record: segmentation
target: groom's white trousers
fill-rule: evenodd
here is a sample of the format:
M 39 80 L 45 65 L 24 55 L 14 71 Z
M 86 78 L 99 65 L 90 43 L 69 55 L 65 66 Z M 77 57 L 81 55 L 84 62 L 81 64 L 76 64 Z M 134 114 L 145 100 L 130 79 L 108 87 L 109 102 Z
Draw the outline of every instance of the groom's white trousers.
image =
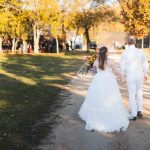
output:
M 143 84 L 144 76 L 142 72 L 137 72 L 135 73 L 128 73 L 127 76 L 128 94 L 129 92 L 129 102 L 131 111 L 131 115 L 134 117 L 137 116 L 137 112 L 140 111 L 142 111 L 143 107 Z

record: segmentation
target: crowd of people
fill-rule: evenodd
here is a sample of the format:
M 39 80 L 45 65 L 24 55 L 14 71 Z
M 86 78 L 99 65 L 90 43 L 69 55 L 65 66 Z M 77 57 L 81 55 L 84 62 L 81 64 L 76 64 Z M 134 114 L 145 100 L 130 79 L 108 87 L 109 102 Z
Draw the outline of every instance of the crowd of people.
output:
M 56 50 L 57 46 L 56 39 L 54 38 L 47 39 L 43 37 L 40 37 L 39 47 L 39 51 L 42 53 L 54 53 L 58 50 Z M 3 51 L 7 51 L 8 52 L 12 50 L 13 44 L 13 39 L 9 38 L 10 37 L 6 38 L 3 37 L 2 42 L 2 47 Z M 67 42 L 65 42 L 61 39 L 58 40 L 59 51 L 64 51 L 69 52 L 70 46 Z M 28 53 L 33 53 L 34 45 L 34 44 L 33 40 L 26 40 L 25 43 L 25 52 Z M 15 50 L 17 50 L 21 52 L 22 52 L 23 48 L 23 40 L 19 38 L 16 38 L 15 41 Z

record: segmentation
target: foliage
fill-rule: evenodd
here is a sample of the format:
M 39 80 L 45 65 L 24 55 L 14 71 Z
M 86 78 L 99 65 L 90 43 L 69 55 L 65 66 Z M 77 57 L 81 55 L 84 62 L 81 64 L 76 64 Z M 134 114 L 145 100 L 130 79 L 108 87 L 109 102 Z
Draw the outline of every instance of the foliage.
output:
M 38 51 L 39 39 L 40 36 L 43 29 L 44 28 L 48 26 L 52 25 L 51 32 L 54 35 L 56 35 L 57 28 L 60 26 L 60 22 L 58 18 L 59 14 L 59 6 L 57 1 L 55 0 L 41 0 L 43 1 L 37 0 L 23 0 L 25 1 L 17 0 L 19 1 L 13 0 L 7 1 L 1 0 L 0 3 L 0 7 L 1 7 L 0 11 L 3 12 L 0 15 L 5 20 L 2 22 L 0 22 L 0 29 L 1 33 L 7 32 L 13 38 L 19 37 L 26 41 L 27 38 L 32 29 L 32 33 L 34 34 L 35 51 Z
M 85 36 L 87 40 L 87 45 L 89 46 L 90 39 L 89 35 L 89 31 L 92 27 L 97 25 L 99 22 L 112 20 L 113 12 L 110 7 L 104 5 L 105 0 L 78 0 L 70 1 L 64 0 L 61 5 L 57 0 L 25 0 L 11 0 L 7 1 L 3 0 L 0 0 L 0 12 L 2 12 L 0 15 L 1 18 L 4 18 L 4 21 L 0 21 L 0 31 L 1 35 L 4 34 L 8 34 L 14 39 L 18 37 L 25 41 L 29 35 L 34 35 L 34 52 L 38 52 L 39 48 L 39 42 L 40 36 L 45 29 L 50 30 L 51 35 L 56 38 L 59 36 L 66 41 L 66 34 L 69 30 L 73 29 L 77 29 L 77 34 L 80 29 L 84 30 Z
M 127 31 L 133 35 L 137 37 L 143 37 L 149 33 L 150 31 L 149 29 L 150 25 L 150 1 L 148 0 L 119 0 L 119 1 L 121 5 L 122 11 L 122 17 L 123 15 L 122 21 L 125 26 L 126 30 Z
M 80 27 L 81 28 L 88 28 L 88 29 L 92 27 L 97 25 L 100 21 L 108 21 L 110 20 L 112 15 L 113 15 L 113 11 L 109 8 L 111 7 L 105 6 L 99 6 L 99 7 L 89 10 L 91 11 L 87 10 L 83 10 L 82 12 L 78 12 L 74 14 L 74 21 L 72 25 L 76 28 Z
M 58 20 L 59 12 L 60 9 L 59 8 L 58 2 L 55 0 L 42 0 L 44 1 L 36 0 L 26 0 L 24 3 L 25 10 L 26 14 L 26 16 L 29 20 L 31 23 L 33 28 L 34 38 L 34 52 L 37 53 L 38 53 L 39 46 L 39 42 L 40 36 L 42 32 L 43 28 L 44 28 L 51 25 L 52 23 L 55 24 L 55 28 L 51 28 L 51 33 L 56 34 L 56 28 L 57 28 L 59 24 Z
M 4 18 L 2 19 L 0 19 L 0 33 L 1 35 L 7 31 L 7 26 L 9 19 L 9 14 L 5 12 L 7 11 L 4 9 L 0 9 L 0 18 Z
M 46 24 L 50 22 L 51 22 L 51 18 L 49 18 L 55 16 L 58 12 L 58 4 L 56 0 L 41 0 L 43 1 L 37 0 L 26 0 L 24 3 L 27 17 L 32 23 L 33 25 L 36 22 L 38 24 L 38 28 L 42 28 L 45 22 Z
M 84 30 L 84 34 L 86 38 L 87 42 L 87 50 L 89 51 L 90 40 L 89 31 L 92 27 L 96 26 L 101 22 L 108 22 L 114 19 L 115 14 L 113 10 L 110 6 L 104 5 L 99 5 L 98 7 L 94 7 L 93 9 L 93 7 L 88 9 L 83 8 L 82 11 L 76 11 L 72 13 L 73 18 L 70 23 L 71 24 L 73 28 L 78 29 L 76 30 L 82 29 Z

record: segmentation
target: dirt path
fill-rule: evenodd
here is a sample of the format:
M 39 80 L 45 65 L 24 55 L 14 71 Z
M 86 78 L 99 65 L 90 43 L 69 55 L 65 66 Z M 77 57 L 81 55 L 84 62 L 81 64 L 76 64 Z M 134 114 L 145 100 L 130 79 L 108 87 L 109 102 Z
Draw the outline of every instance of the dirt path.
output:
M 35 150 L 93 150 L 150 150 L 150 115 L 149 117 L 150 111 L 150 82 L 145 83 L 144 88 L 144 107 L 145 105 L 144 114 L 145 117 L 141 120 L 137 120 L 136 122 L 131 122 L 127 132 L 115 133 L 107 133 L 91 132 L 84 130 L 85 122 L 81 121 L 77 114 L 83 101 L 87 91 L 89 85 L 92 79 L 92 74 L 76 76 L 69 85 L 65 87 L 67 93 L 61 93 L 60 96 L 65 99 L 64 103 L 64 107 L 58 110 L 57 114 L 59 117 L 58 121 L 58 125 L 53 128 L 52 133 L 50 133 L 48 137 L 42 140 L 40 146 Z M 121 92 L 126 106 L 128 107 L 128 97 L 125 83 L 124 85 L 120 85 Z M 111 58 L 113 58 L 118 66 L 118 61 L 119 55 L 115 55 Z M 68 93 L 73 93 L 69 95 Z

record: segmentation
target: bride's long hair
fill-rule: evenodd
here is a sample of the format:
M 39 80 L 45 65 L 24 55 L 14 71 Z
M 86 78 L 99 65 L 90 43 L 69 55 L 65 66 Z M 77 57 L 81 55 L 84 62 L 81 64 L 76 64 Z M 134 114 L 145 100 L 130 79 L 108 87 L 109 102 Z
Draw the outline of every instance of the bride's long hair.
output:
M 108 50 L 107 47 L 104 46 L 100 48 L 99 51 L 99 67 L 101 70 L 105 70 L 105 64 L 107 60 L 107 54 Z

